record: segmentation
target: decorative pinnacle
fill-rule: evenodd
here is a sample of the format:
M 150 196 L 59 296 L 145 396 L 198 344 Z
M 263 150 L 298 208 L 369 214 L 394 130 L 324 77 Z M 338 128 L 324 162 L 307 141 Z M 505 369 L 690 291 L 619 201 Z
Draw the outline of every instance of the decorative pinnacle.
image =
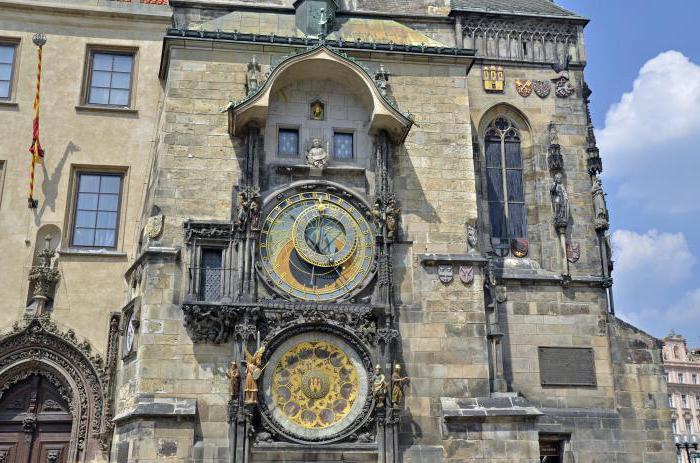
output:
M 35 33 L 33 36 L 32 40 L 35 45 L 39 47 L 43 47 L 46 43 L 47 42 L 47 38 L 45 34 L 40 32 L 41 33 Z

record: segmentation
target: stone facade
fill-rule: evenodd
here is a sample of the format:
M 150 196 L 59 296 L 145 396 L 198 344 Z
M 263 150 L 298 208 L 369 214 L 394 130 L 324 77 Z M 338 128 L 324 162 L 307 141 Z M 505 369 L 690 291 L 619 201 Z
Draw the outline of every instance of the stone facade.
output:
M 216 3 L 199 0 L 163 6 L 101 2 L 97 7 L 14 1 L 1 18 L 7 36 L 21 38 L 21 75 L 34 55 L 27 37 L 40 26 L 21 18 L 22 7 L 48 16 L 46 60 L 54 42 L 66 60 L 60 72 L 85 68 L 83 47 L 96 43 L 138 50 L 136 108 L 116 109 L 79 104 L 80 78 L 65 79 L 46 61 L 41 138 L 46 147 L 68 145 L 64 162 L 47 153 L 46 166 L 59 180 L 46 179 L 27 232 L 23 195 L 26 171 L 9 153 L 25 150 L 20 139 L 1 156 L 7 169 L 1 206 L 7 223 L 0 235 L 16 264 L 2 291 L 6 328 L 21 319 L 13 334 L 56 323 L 71 329 L 71 350 L 87 338 L 101 357 L 85 355 L 108 395 L 92 401 L 109 410 L 100 416 L 101 438 L 89 452 L 69 454 L 71 461 L 197 462 L 332 461 L 382 462 L 668 462 L 674 453 L 659 341 L 614 317 L 607 211 L 598 176 L 601 168 L 588 109 L 590 93 L 584 81 L 583 19 L 544 0 L 515 2 L 522 14 L 475 9 L 463 2 L 420 2 L 420 15 L 390 17 L 387 12 L 408 11 L 402 1 L 342 2 L 327 0 Z M 74 169 L 124 171 L 117 247 L 74 249 L 75 173 Z M 6 110 L 17 112 L 11 131 L 29 134 L 31 87 L 23 82 Z M 28 286 L 30 274 L 52 275 L 60 270 L 40 308 Z M 39 261 L 47 224 L 62 237 L 55 256 Z M 498 236 L 498 191 L 510 190 L 504 214 L 507 231 Z M 335 252 L 329 252 L 326 231 L 306 232 L 329 216 Z M 298 378 L 289 373 L 311 357 L 316 363 Z M 313 147 L 324 162 L 310 166 L 305 158 Z M 335 282 L 318 288 L 315 271 L 324 275 Z M 289 361 L 288 349 L 306 353 Z M 333 395 L 333 407 L 317 405 Z M 0 384 L 9 384 L 2 369 Z
M 683 443 L 688 442 L 697 442 L 697 436 L 700 423 L 700 383 L 698 378 L 700 374 L 700 360 L 697 349 L 690 349 L 687 345 L 686 340 L 680 335 L 672 333 L 664 338 L 663 353 L 663 360 L 668 390 L 668 402 L 672 412 L 672 431 L 674 435 L 675 442 Z M 681 449 L 676 461 L 688 463 L 688 457 L 685 449 Z M 691 463 L 696 459 L 690 459 Z

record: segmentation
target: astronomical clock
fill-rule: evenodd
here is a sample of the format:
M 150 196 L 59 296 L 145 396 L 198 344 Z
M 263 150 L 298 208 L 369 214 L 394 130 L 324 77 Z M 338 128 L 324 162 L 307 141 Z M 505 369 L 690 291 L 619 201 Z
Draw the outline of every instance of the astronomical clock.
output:
M 257 270 L 260 279 L 274 296 L 274 300 L 284 300 L 291 311 L 284 313 L 269 311 L 274 324 L 280 326 L 278 317 L 297 319 L 287 326 L 282 319 L 282 329 L 267 337 L 260 378 L 259 406 L 263 419 L 275 434 L 293 442 L 331 443 L 345 438 L 367 424 L 373 403 L 371 388 L 372 362 L 372 340 L 367 337 L 376 330 L 373 312 L 369 304 L 356 304 L 373 285 L 377 271 L 377 229 L 369 206 L 353 194 L 324 182 L 302 184 L 278 193 L 266 203 L 263 209 L 257 248 L 258 255 Z

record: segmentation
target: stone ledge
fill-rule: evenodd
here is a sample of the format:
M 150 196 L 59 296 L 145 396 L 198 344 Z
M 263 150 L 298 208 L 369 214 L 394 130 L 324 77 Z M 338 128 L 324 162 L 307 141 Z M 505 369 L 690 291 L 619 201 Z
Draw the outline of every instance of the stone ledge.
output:
M 122 251 L 113 250 L 101 248 L 91 248 L 87 249 L 71 248 L 59 249 L 57 253 L 61 256 L 90 256 L 105 257 L 122 258 L 127 257 L 127 253 Z
M 144 250 L 143 250 L 141 254 L 137 256 L 135 260 L 125 272 L 125 278 L 128 280 L 133 271 L 141 265 L 147 260 L 152 260 L 158 258 L 165 260 L 177 261 L 180 257 L 181 247 L 172 247 L 150 246 Z
M 426 266 L 441 264 L 472 263 L 485 264 L 488 260 L 478 252 L 472 251 L 464 254 L 448 254 L 422 253 L 416 254 L 420 263 Z
M 457 398 L 441 397 L 440 399 L 442 410 L 442 414 L 445 420 L 454 420 L 484 417 L 511 416 L 536 417 L 545 414 L 537 408 L 533 406 L 524 397 L 514 396 L 501 396 L 474 398 Z
M 544 407 L 540 409 L 545 415 L 555 417 L 577 417 L 600 418 L 621 418 L 618 412 L 612 409 L 581 408 L 556 408 Z
M 180 419 L 192 419 L 196 416 L 197 410 L 197 403 L 196 399 L 171 398 L 167 397 L 156 397 L 148 395 L 137 396 L 135 402 L 135 406 L 129 410 L 120 413 L 112 420 L 117 423 L 137 418 L 141 418 L 174 417 Z

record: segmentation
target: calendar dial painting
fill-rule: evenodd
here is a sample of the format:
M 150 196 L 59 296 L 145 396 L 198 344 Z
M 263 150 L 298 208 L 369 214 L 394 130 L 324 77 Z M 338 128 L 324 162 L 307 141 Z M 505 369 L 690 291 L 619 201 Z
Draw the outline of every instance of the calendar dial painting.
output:
M 259 248 L 261 268 L 267 281 L 279 290 L 294 298 L 310 301 L 328 301 L 342 299 L 358 289 L 371 273 L 375 250 L 374 239 L 370 225 L 361 212 L 347 200 L 330 193 L 312 191 L 294 195 L 279 202 L 267 216 L 262 226 Z

